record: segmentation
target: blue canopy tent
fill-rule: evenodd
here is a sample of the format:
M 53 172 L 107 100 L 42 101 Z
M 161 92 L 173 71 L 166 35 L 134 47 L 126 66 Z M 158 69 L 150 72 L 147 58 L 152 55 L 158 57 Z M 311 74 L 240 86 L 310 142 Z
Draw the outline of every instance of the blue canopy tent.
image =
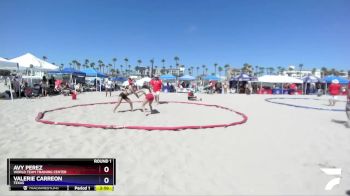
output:
M 87 69 L 85 69 L 80 72 L 84 72 L 85 73 L 87 77 L 96 77 L 105 78 L 108 76 L 96 70 L 89 68 Z
M 53 71 L 49 71 L 48 74 L 50 75 L 69 75 L 69 82 L 74 82 L 76 84 L 78 79 L 78 83 L 85 83 L 85 79 L 86 75 L 84 72 L 79 71 L 72 68 L 64 68 L 63 70 Z M 63 80 L 63 76 L 62 77 Z
M 338 80 L 340 84 L 348 84 L 349 82 L 349 80 L 343 77 L 337 76 L 327 76 L 323 78 L 322 77 L 322 82 L 325 83 L 332 83 L 332 81 L 336 79 L 337 80 Z
M 321 79 L 317 77 L 312 75 L 309 75 L 302 78 L 304 85 L 303 83 L 304 94 L 314 93 L 315 89 L 313 91 L 312 88 L 310 87 L 311 89 L 308 90 L 307 85 L 309 83 L 314 83 L 321 82 Z
M 185 75 L 181 77 L 180 76 L 179 80 L 186 81 L 196 80 L 195 79 L 195 77 L 189 75 Z
M 87 77 L 95 77 L 96 83 L 96 92 L 97 90 L 97 78 L 107 78 L 108 76 L 96 70 L 91 68 L 88 68 L 81 71 L 85 73 Z M 101 92 L 102 84 L 101 79 L 100 81 L 100 90 Z
M 166 75 L 161 75 L 160 78 L 162 80 L 174 80 L 177 78 L 175 76 L 168 74 Z
M 221 79 L 216 76 L 212 75 L 207 75 L 209 76 L 204 77 L 204 80 L 213 81 L 217 81 Z
M 86 73 L 76 70 L 72 68 L 64 68 L 63 70 L 53 71 L 49 71 L 48 74 L 68 74 L 80 76 L 84 76 L 85 78 L 86 74 Z
M 325 95 L 327 91 L 327 85 L 331 83 L 332 83 L 333 80 L 338 80 L 339 84 L 348 84 L 349 82 L 349 80 L 343 77 L 337 76 L 333 76 L 333 75 L 331 76 L 327 76 L 323 78 L 322 79 L 322 83 L 325 83 Z
M 237 81 L 237 91 L 238 93 L 239 82 L 242 81 L 257 81 L 257 78 L 255 77 L 249 76 L 248 74 L 242 73 L 232 78 L 230 81 Z
M 123 77 L 115 77 L 110 80 L 114 81 L 121 82 L 127 81 L 127 78 Z

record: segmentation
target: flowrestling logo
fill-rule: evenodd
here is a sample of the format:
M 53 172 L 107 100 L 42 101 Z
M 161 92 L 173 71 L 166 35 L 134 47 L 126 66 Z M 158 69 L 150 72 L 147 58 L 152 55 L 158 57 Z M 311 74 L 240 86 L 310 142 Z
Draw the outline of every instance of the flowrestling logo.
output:
M 341 168 L 320 168 L 322 172 L 323 171 L 326 175 L 333 176 L 335 176 L 335 178 L 331 179 L 326 185 L 324 189 L 328 191 L 332 190 L 336 185 L 340 184 L 341 174 Z

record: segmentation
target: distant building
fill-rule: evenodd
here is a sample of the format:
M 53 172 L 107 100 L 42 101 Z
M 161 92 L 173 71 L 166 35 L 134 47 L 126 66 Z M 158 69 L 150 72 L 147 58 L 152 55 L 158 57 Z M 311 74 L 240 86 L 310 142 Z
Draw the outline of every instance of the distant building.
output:
M 296 68 L 294 67 L 296 66 L 289 66 L 287 69 L 282 72 L 282 75 L 284 75 L 296 78 L 302 78 L 309 75 L 313 75 L 320 78 L 322 77 L 320 69 L 310 70 L 302 69 L 300 72 L 300 69 Z

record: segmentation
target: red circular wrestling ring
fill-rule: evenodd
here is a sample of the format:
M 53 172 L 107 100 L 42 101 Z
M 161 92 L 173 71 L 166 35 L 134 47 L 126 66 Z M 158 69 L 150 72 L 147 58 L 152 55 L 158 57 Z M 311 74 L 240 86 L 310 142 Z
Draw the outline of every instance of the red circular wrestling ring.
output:
M 84 123 L 66 122 L 57 122 L 43 119 L 46 113 L 53 112 L 59 110 L 63 110 L 76 107 L 81 107 L 86 106 L 106 104 L 115 104 L 115 102 L 106 102 L 86 104 L 82 104 L 48 110 L 43 112 L 39 112 L 35 120 L 38 122 L 51 125 L 60 125 L 91 128 L 114 129 L 132 129 L 152 131 L 153 130 L 163 130 L 176 131 L 190 129 L 202 129 L 222 127 L 228 127 L 242 124 L 246 122 L 248 118 L 245 114 L 223 106 L 212 104 L 208 104 L 193 102 L 168 101 L 167 103 L 186 104 L 199 105 L 209 107 L 214 107 L 230 111 L 241 116 L 242 120 L 234 122 L 223 124 L 199 125 L 181 126 L 145 126 L 123 125 L 124 126 L 119 125 L 115 125 L 93 124 Z

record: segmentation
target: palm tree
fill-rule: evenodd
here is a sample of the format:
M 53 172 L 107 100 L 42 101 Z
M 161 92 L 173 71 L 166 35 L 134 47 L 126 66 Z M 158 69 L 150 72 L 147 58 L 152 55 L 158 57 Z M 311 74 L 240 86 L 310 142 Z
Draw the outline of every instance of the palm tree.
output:
M 176 63 L 176 67 L 180 66 L 179 65 L 179 63 L 178 63 L 180 59 L 178 56 L 175 56 L 174 59 Z
M 101 66 L 103 70 L 102 72 L 105 73 L 104 67 L 105 69 L 105 65 L 106 64 L 102 63 Z
M 256 65 L 255 67 L 254 74 L 257 76 L 259 68 L 260 67 Z
M 191 72 L 191 68 L 188 68 L 188 74 L 191 75 L 192 75 Z
M 113 67 L 115 72 L 116 72 L 116 68 L 115 65 L 117 60 L 118 59 L 114 57 L 113 59 L 112 57 Z
M 125 66 L 126 68 L 128 64 L 129 59 L 128 61 L 128 58 L 124 58 Z
M 214 63 L 214 70 L 215 68 L 214 72 L 216 76 L 216 67 L 219 65 L 216 63 Z
M 95 67 L 95 63 L 93 61 L 91 64 L 90 62 L 90 66 L 93 70 Z
M 303 64 L 299 64 L 300 73 L 299 71 L 300 75 L 300 79 L 302 76 L 301 70 L 302 72 L 302 68 L 304 65 Z
M 109 67 L 107 73 L 110 73 L 111 69 L 111 68 L 113 65 L 109 63 L 108 66 Z
M 77 65 L 77 69 L 80 70 L 81 65 L 78 61 L 76 64 Z
M 281 73 L 282 66 L 281 68 L 281 66 L 277 66 L 277 72 L 279 76 Z
M 154 63 L 154 59 L 152 59 L 150 60 L 151 66 L 151 78 L 153 78 L 153 71 L 154 73 L 153 69 Z
M 124 75 L 123 72 L 123 66 L 124 65 L 120 64 L 121 75 L 123 76 Z
M 219 66 L 218 68 L 219 74 L 220 77 L 221 75 L 222 70 L 223 72 L 223 67 Z
M 63 69 L 64 65 L 62 62 L 59 68 L 61 71 Z
M 205 71 L 205 72 L 207 76 L 208 69 L 206 66 Z
M 260 74 L 264 74 L 265 70 L 265 67 L 259 67 L 259 70 Z
M 198 75 L 198 74 L 200 67 L 198 65 L 196 68 L 197 77 Z
M 85 59 L 85 62 L 83 66 L 84 68 L 88 68 L 89 62 L 89 60 L 87 59 Z
M 71 62 L 73 66 L 73 69 L 76 69 L 77 60 L 72 60 L 72 62 Z
M 164 67 L 165 65 L 165 59 L 162 59 L 161 61 L 163 65 Z
M 98 60 L 98 65 L 101 72 L 102 70 L 102 68 L 101 70 L 103 62 L 102 60 Z
M 142 63 L 142 60 L 140 59 L 138 60 L 137 61 L 137 62 L 140 67 Z
M 116 76 L 115 75 L 116 70 L 113 68 L 109 71 L 111 71 L 112 76 Z
M 48 58 L 45 56 L 42 57 L 44 61 L 47 61 Z
M 206 65 L 203 64 L 202 66 L 203 72 L 203 76 L 206 75 L 204 74 L 205 72 Z
M 131 73 L 131 65 L 130 64 L 128 65 L 129 71 L 129 76 Z
M 158 66 L 154 66 L 155 68 L 154 72 L 157 76 L 157 72 Z

